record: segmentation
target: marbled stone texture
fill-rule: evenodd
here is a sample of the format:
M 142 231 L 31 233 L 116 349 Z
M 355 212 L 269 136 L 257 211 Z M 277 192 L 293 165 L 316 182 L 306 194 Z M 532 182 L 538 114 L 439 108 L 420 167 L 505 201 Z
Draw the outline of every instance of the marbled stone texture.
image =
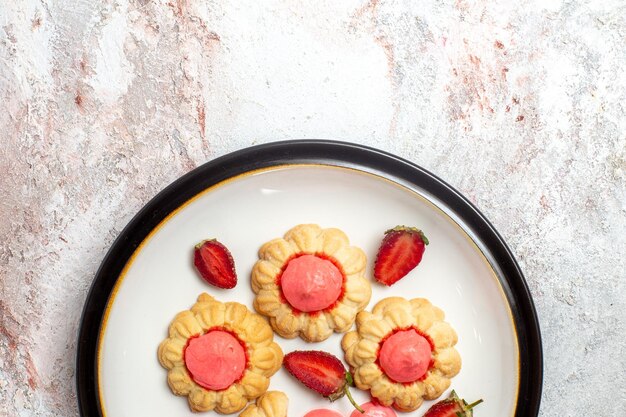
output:
M 480 208 L 507 240 L 524 270 L 535 301 L 543 332 L 546 371 L 541 416 L 626 415 L 626 72 L 626 3 L 621 0 L 529 0 L 317 1 L 106 0 L 25 0 L 0 3 L 0 136 L 0 416 L 77 416 L 74 371 L 77 332 L 83 303 L 96 270 L 110 244 L 137 211 L 171 181 L 208 160 L 251 144 L 295 138 L 324 138 L 348 140 L 384 149 L 416 162 L 450 182 Z

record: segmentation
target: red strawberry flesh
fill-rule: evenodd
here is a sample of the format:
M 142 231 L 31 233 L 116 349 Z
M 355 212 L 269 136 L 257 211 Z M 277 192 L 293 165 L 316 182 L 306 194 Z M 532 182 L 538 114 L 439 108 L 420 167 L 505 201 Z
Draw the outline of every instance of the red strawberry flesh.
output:
M 237 279 L 234 262 L 230 251 L 220 242 L 215 239 L 202 241 L 195 246 L 194 257 L 194 264 L 203 279 L 208 283 L 217 287 L 227 289 L 234 288 L 237 283 Z
M 285 355 L 283 363 L 285 367 L 292 375 L 306 386 L 311 389 L 326 397 L 332 398 L 338 395 L 342 396 L 346 380 L 346 372 L 342 363 L 334 356 L 328 353 L 320 351 L 295 351 Z
M 429 409 L 423 417 L 473 417 L 473 408 L 482 402 L 483 400 L 481 399 L 469 405 L 463 400 L 459 398 L 453 389 L 449 398 L 438 402 Z
M 414 228 L 402 226 L 398 226 L 385 232 L 385 236 L 381 243 L 375 263 L 374 270 L 374 276 L 377 281 L 385 285 L 390 286 L 405 276 L 420 263 L 425 250 L 425 246 L 429 243 L 427 238 L 421 230 Z
M 455 402 L 445 400 L 436 404 L 432 406 L 424 416 L 425 417 L 458 417 L 456 413 L 461 411 L 459 405 Z

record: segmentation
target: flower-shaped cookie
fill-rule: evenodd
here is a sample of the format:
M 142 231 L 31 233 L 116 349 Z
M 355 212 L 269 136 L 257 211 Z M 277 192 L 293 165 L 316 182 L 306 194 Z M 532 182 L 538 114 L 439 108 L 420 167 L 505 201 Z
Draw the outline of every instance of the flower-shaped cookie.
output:
M 370 391 L 371 395 L 384 405 L 393 407 L 401 411 L 413 411 L 421 405 L 424 399 L 431 400 L 440 396 L 450 386 L 450 379 L 459 373 L 461 366 L 461 358 L 454 346 L 457 341 L 456 331 L 444 320 L 444 312 L 425 299 L 419 298 L 408 300 L 398 297 L 391 297 L 382 300 L 374 306 L 372 313 L 360 312 L 356 318 L 357 330 L 344 335 L 342 345 L 346 359 L 352 370 L 356 386 L 361 389 Z
M 248 310 L 244 305 L 234 302 L 221 303 L 207 294 L 201 294 L 191 309 L 178 313 L 169 327 L 169 337 L 159 345 L 158 358 L 162 366 L 168 369 L 167 381 L 173 393 L 180 396 L 187 396 L 190 408 L 194 411 L 206 411 L 215 409 L 218 413 L 227 414 L 242 410 L 250 400 L 256 399 L 267 391 L 269 384 L 269 379 L 281 366 L 283 355 L 281 348 L 273 340 L 273 331 L 264 318 Z
M 288 399 L 286 395 L 279 391 L 268 391 L 256 400 L 256 404 L 250 404 L 238 417 L 287 417 L 288 405 Z
M 306 224 L 296 226 L 287 232 L 284 237 L 272 240 L 264 244 L 259 251 L 259 259 L 254 266 L 252 273 L 252 288 L 255 293 L 254 307 L 261 314 L 270 318 L 270 323 L 275 331 L 284 338 L 294 338 L 299 336 L 306 341 L 315 342 L 326 340 L 333 332 L 344 333 L 353 325 L 357 313 L 367 305 L 371 296 L 371 286 L 364 276 L 366 257 L 362 250 L 349 244 L 348 237 L 340 230 L 332 228 L 322 229 L 318 225 Z

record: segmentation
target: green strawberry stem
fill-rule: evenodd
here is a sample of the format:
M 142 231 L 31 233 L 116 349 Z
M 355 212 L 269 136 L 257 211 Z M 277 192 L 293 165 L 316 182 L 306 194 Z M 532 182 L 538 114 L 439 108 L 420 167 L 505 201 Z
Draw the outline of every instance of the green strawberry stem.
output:
M 365 412 L 355 401 L 352 396 L 349 387 L 347 383 L 344 387 L 344 391 L 349 400 L 356 409 L 357 410 L 361 413 L 364 414 Z
M 346 371 L 345 376 L 344 392 L 352 404 L 360 413 L 364 414 L 365 412 L 355 401 L 353 398 L 349 389 L 350 386 L 354 386 L 354 381 L 352 376 L 350 372 Z
M 483 399 L 480 399 L 466 406 L 465 407 L 466 410 L 469 410 L 473 408 L 479 404 L 483 402 Z

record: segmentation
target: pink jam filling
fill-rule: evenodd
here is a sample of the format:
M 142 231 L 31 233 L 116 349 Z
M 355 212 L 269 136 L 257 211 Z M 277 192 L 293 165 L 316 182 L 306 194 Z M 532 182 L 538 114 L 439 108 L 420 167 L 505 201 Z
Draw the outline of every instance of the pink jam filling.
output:
M 325 309 L 335 303 L 341 294 L 343 283 L 343 275 L 331 261 L 312 255 L 303 255 L 290 260 L 281 277 L 280 283 L 283 294 L 290 305 L 301 312 L 313 312 Z
M 213 330 L 203 335 L 190 339 L 184 353 L 185 364 L 193 380 L 199 385 L 207 389 L 216 391 L 225 389 L 241 378 L 246 366 L 246 355 L 243 346 L 234 336 L 227 332 L 219 330 Z
M 374 402 L 367 402 L 369 403 L 362 404 L 361 407 L 365 412 L 364 414 L 355 409 L 351 414 L 350 417 L 398 417 L 394 410 L 389 407 L 386 407 Z
M 413 329 L 396 332 L 384 341 L 379 353 L 379 362 L 382 369 L 388 377 L 397 382 L 404 383 L 409 383 L 417 380 L 424 376 L 430 366 L 431 356 L 431 347 L 427 339 L 418 333 Z
M 343 415 L 337 411 L 329 409 L 314 409 L 305 414 L 303 417 L 343 417 Z

